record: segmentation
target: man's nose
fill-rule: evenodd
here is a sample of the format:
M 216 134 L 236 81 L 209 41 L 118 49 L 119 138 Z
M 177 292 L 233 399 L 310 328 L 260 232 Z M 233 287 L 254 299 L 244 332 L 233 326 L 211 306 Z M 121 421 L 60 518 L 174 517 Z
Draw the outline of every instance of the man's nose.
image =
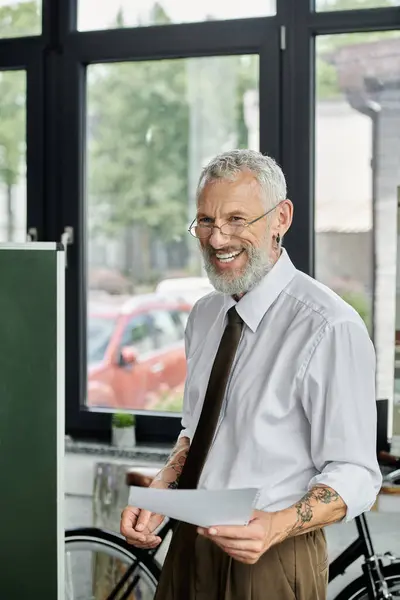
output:
M 209 244 L 215 249 L 221 248 L 229 242 L 229 236 L 223 235 L 220 230 L 217 226 L 213 226 L 212 232 L 209 238 Z

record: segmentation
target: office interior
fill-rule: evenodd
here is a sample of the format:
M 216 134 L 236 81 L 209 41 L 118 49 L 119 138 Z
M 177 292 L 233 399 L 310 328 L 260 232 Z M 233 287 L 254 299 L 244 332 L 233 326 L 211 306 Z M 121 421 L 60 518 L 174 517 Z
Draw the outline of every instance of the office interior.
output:
M 251 148 L 275 157 L 284 171 L 296 216 L 283 243 L 296 267 L 332 288 L 358 311 L 368 327 L 377 355 L 378 451 L 400 458 L 400 0 L 249 0 L 239 3 L 216 0 L 0 0 L 0 242 L 4 245 L 60 243 L 65 263 L 63 338 L 63 504 L 62 529 L 98 527 L 117 532 L 121 510 L 129 499 L 129 483 L 146 483 L 167 458 L 179 433 L 185 375 L 184 330 L 192 305 L 211 289 L 202 266 L 196 240 L 187 233 L 195 214 L 195 191 L 200 170 L 211 157 L 230 148 Z M 400 554 L 400 478 L 379 495 L 376 505 L 366 517 L 377 552 Z M 355 524 L 336 524 L 327 531 L 331 561 L 358 536 Z M 363 571 L 357 561 L 328 586 L 331 600 Z M 94 579 L 88 562 L 82 560 L 77 580 Z M 139 595 L 132 591 L 129 598 L 153 598 L 151 584 L 144 584 Z M 96 561 L 96 578 L 104 577 L 110 562 Z M 90 598 L 108 598 L 100 584 Z M 385 475 L 395 467 L 393 459 L 381 466 Z M 43 426 L 30 416 L 31 427 Z M 34 401 L 41 402 L 40 385 Z M 29 470 L 29 452 L 24 466 Z

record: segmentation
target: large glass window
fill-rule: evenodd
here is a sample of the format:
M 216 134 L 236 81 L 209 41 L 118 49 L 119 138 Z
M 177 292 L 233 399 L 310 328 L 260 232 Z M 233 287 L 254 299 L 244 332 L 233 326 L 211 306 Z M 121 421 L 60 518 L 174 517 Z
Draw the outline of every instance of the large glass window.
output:
M 377 398 L 393 398 L 393 373 L 394 363 L 396 235 L 397 187 L 400 183 L 400 138 L 399 134 L 400 114 L 400 32 L 373 32 L 319 37 L 317 41 L 316 100 L 315 194 L 316 276 L 340 294 L 361 314 L 373 335 L 377 354 Z
M 261 17 L 276 14 L 276 0 L 247 0 L 247 2 L 231 2 L 224 0 L 203 0 L 199 1 L 165 0 L 117 0 L 117 2 L 99 2 L 99 0 L 78 0 L 78 30 L 100 30 L 114 28 L 156 25 L 163 25 L 171 23 L 197 22 L 218 19 L 222 20 L 255 17 Z
M 117 353 L 108 353 L 102 362 L 89 366 L 90 404 L 115 409 L 125 407 L 169 411 L 180 411 L 186 370 L 182 328 L 172 315 L 185 315 L 200 296 L 209 292 L 210 286 L 203 272 L 196 240 L 188 234 L 187 229 L 195 214 L 195 190 L 201 169 L 207 160 L 219 152 L 234 147 L 259 147 L 258 55 L 182 59 L 131 63 L 97 64 L 87 68 L 87 184 L 89 323 L 95 314 L 93 307 L 101 303 L 108 315 L 135 315 L 135 309 L 154 318 L 153 326 L 157 343 L 151 358 L 143 359 L 139 347 L 131 368 L 122 365 Z M 116 346 L 120 346 L 120 328 L 114 332 Z
M 0 0 L 0 38 L 22 37 L 27 36 L 40 35 L 42 28 L 41 24 L 42 0 Z
M 392 7 L 400 6 L 400 0 L 315 0 L 316 8 L 317 11 L 351 10 L 375 8 Z
M 25 71 L 0 71 L 0 242 L 15 242 L 26 241 L 26 223 L 27 219 L 26 202 L 26 77 Z

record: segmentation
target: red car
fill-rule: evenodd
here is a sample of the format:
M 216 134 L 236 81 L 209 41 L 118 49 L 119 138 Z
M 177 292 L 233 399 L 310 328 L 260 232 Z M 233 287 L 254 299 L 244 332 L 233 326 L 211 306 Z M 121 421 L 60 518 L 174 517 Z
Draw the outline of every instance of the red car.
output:
M 148 399 L 167 387 L 172 389 L 183 384 L 186 376 L 186 365 L 184 343 L 184 332 L 191 305 L 185 302 L 175 299 L 168 300 L 158 295 L 142 295 L 130 299 L 123 304 L 116 306 L 109 303 L 98 306 L 89 306 L 88 319 L 88 406 L 92 407 L 118 409 L 146 409 L 146 403 Z

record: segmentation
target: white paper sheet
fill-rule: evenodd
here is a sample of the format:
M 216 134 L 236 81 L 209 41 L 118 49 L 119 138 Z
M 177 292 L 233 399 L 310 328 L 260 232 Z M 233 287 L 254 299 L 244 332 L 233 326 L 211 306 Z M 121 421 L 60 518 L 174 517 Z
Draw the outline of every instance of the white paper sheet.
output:
M 255 502 L 258 490 L 253 488 L 220 490 L 160 490 L 152 488 L 130 487 L 129 505 L 152 511 L 174 519 L 202 527 L 208 527 L 220 525 L 245 525 L 249 522 Z

